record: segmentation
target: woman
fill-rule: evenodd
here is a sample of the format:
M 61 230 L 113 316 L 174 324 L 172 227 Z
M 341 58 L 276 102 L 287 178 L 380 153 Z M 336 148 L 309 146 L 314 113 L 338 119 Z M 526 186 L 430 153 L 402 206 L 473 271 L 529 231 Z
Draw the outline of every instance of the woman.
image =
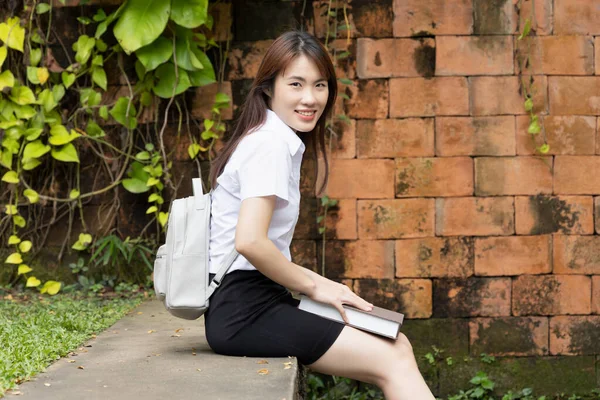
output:
M 337 85 L 334 68 L 324 47 L 311 35 L 301 32 L 288 32 L 279 37 L 268 50 L 262 62 L 230 139 L 213 163 L 211 174 L 213 204 L 211 224 L 210 272 L 215 275 L 223 259 L 234 246 L 240 254 L 227 273 L 213 296 L 205 318 L 207 342 L 215 352 L 228 355 L 263 357 L 294 356 L 314 371 L 351 378 L 377 385 L 382 389 L 387 399 L 434 399 L 419 371 L 409 342 L 403 334 L 393 341 L 297 309 L 298 301 L 293 298 L 288 290 L 300 292 L 315 300 L 334 305 L 346 320 L 342 303 L 369 311 L 373 306 L 355 294 L 346 286 L 332 281 L 291 262 L 289 247 L 298 217 L 300 198 L 299 183 L 301 162 L 305 147 L 298 134 L 310 136 L 316 153 L 317 141 L 325 160 L 325 177 L 321 192 L 327 181 L 327 162 L 324 147 L 325 122 L 334 105 L 337 92 Z

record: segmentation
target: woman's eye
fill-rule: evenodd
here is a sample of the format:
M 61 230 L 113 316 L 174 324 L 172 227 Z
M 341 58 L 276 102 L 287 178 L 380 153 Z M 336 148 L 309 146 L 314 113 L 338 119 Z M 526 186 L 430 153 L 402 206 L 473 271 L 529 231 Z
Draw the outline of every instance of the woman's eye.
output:
M 299 87 L 300 87 L 300 83 L 298 82 L 294 82 L 290 84 L 292 85 L 290 86 Z

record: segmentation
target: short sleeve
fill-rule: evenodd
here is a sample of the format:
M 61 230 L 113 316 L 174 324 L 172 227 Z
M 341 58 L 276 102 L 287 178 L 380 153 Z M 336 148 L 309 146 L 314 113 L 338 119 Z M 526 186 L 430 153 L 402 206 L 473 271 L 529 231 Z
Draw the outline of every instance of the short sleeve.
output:
M 240 191 L 240 198 L 242 201 L 251 197 L 260 197 L 274 195 L 284 200 L 289 201 L 289 181 L 292 169 L 292 158 L 287 143 L 281 140 L 275 140 L 271 139 L 262 141 L 248 156 L 244 158 L 239 166 L 238 172 Z

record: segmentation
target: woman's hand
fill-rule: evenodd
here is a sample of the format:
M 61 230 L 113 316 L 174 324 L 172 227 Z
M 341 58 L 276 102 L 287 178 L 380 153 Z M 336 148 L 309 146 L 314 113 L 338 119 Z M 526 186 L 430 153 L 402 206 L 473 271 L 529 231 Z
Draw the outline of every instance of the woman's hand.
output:
M 339 311 L 343 319 L 347 323 L 349 323 L 345 310 L 342 305 L 346 304 L 365 311 L 371 311 L 374 306 L 357 295 L 345 285 L 335 282 L 323 277 L 319 276 L 320 279 L 313 279 L 315 282 L 315 287 L 312 293 L 307 293 L 307 296 L 313 300 L 332 305 Z

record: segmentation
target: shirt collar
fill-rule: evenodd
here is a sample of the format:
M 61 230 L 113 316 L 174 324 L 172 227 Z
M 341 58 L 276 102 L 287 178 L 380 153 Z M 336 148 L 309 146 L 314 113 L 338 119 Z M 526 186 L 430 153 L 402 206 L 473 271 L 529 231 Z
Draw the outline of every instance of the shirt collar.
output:
M 265 128 L 269 130 L 273 130 L 278 133 L 282 135 L 288 145 L 291 155 L 295 155 L 299 150 L 303 153 L 305 150 L 305 145 L 296 133 L 282 120 L 278 117 L 276 113 L 269 109 L 267 109 L 267 113 L 266 120 L 262 128 Z

